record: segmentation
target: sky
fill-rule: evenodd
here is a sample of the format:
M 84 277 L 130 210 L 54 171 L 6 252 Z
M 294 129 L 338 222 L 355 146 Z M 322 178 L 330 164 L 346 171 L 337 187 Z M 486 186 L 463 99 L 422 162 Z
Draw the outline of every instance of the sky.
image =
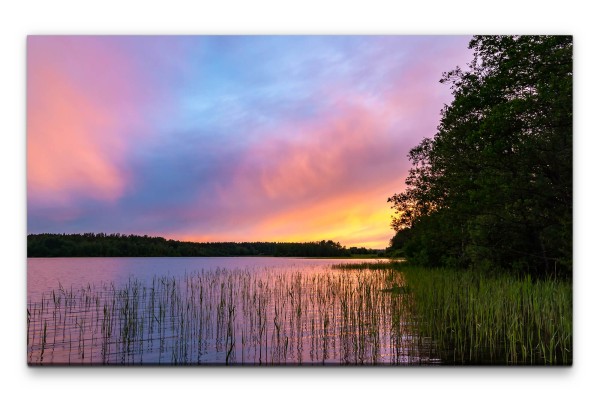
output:
M 434 136 L 442 107 L 452 101 L 449 86 L 439 83 L 442 73 L 470 62 L 469 36 L 29 36 L 27 42 L 27 233 L 71 233 L 96 232 L 149 235 L 188 241 L 310 241 L 333 240 L 344 245 L 385 249 L 394 233 L 390 226 L 393 211 L 386 199 L 403 190 L 410 163 L 406 154 L 424 138 Z

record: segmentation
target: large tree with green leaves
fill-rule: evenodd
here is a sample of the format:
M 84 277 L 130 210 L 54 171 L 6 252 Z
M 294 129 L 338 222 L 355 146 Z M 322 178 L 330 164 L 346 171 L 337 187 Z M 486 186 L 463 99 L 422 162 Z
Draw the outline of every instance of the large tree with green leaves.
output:
M 400 250 L 415 262 L 430 265 L 451 265 L 505 268 L 534 274 L 569 273 L 572 265 L 572 36 L 475 36 L 468 45 L 474 52 L 474 58 L 466 71 L 458 68 L 444 74 L 441 82 L 449 85 L 454 96 L 453 102 L 442 110 L 441 122 L 434 137 L 425 139 L 408 153 L 413 165 L 406 180 L 406 190 L 389 198 L 396 212 L 391 226 L 398 232 L 392 241 L 392 247 Z

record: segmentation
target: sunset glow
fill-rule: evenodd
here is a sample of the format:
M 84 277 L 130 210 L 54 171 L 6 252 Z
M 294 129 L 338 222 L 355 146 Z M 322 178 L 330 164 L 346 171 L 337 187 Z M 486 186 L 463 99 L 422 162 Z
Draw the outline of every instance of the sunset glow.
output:
M 27 157 L 28 233 L 96 232 L 156 235 L 174 239 L 201 241 L 312 241 L 331 239 L 344 245 L 385 248 L 393 235 L 388 197 L 402 189 L 408 167 L 407 152 L 423 138 L 434 135 L 442 106 L 451 101 L 449 88 L 439 83 L 442 73 L 470 61 L 469 37 L 339 36 L 234 36 L 163 37 L 30 36 L 27 47 Z

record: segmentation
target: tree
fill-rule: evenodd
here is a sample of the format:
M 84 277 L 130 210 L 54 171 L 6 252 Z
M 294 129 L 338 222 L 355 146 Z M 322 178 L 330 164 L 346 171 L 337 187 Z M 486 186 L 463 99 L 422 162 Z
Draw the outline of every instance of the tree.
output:
M 455 100 L 442 110 L 441 122 L 433 139 L 426 138 L 408 154 L 413 165 L 406 180 L 406 189 L 388 199 L 396 213 L 391 225 L 397 232 L 410 231 L 410 235 L 402 233 L 402 247 L 409 258 L 425 264 L 450 264 L 463 266 L 496 267 L 541 274 L 558 271 L 570 273 L 572 257 L 572 38 L 567 36 L 475 36 L 468 46 L 474 50 L 474 58 L 466 71 L 457 68 L 444 74 L 441 82 L 450 85 Z

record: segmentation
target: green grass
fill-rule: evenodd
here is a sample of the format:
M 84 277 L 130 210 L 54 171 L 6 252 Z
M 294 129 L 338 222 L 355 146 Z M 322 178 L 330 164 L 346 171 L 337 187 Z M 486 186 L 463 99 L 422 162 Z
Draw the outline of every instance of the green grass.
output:
M 309 271 L 280 271 L 268 269 L 262 271 L 232 270 L 203 271 L 181 277 L 155 277 L 147 284 L 133 278 L 119 286 L 110 283 L 66 289 L 61 286 L 36 302 L 30 301 L 27 308 L 28 353 L 31 364 L 131 364 L 146 363 L 200 364 L 208 361 L 227 364 L 293 364 L 312 363 L 367 364 L 425 364 L 429 363 L 519 365 L 570 365 L 572 361 L 572 286 L 570 282 L 550 279 L 519 278 L 505 274 L 486 274 L 462 270 L 418 268 L 402 262 L 357 263 L 336 265 L 333 270 Z
M 485 275 L 481 273 L 448 269 L 430 269 L 401 265 L 395 267 L 404 273 L 413 301 L 413 311 L 421 338 L 430 338 L 445 357 L 446 361 L 458 363 L 527 364 L 553 364 L 572 365 L 572 283 L 553 279 L 534 280 L 530 277 L 519 278 L 506 274 Z

